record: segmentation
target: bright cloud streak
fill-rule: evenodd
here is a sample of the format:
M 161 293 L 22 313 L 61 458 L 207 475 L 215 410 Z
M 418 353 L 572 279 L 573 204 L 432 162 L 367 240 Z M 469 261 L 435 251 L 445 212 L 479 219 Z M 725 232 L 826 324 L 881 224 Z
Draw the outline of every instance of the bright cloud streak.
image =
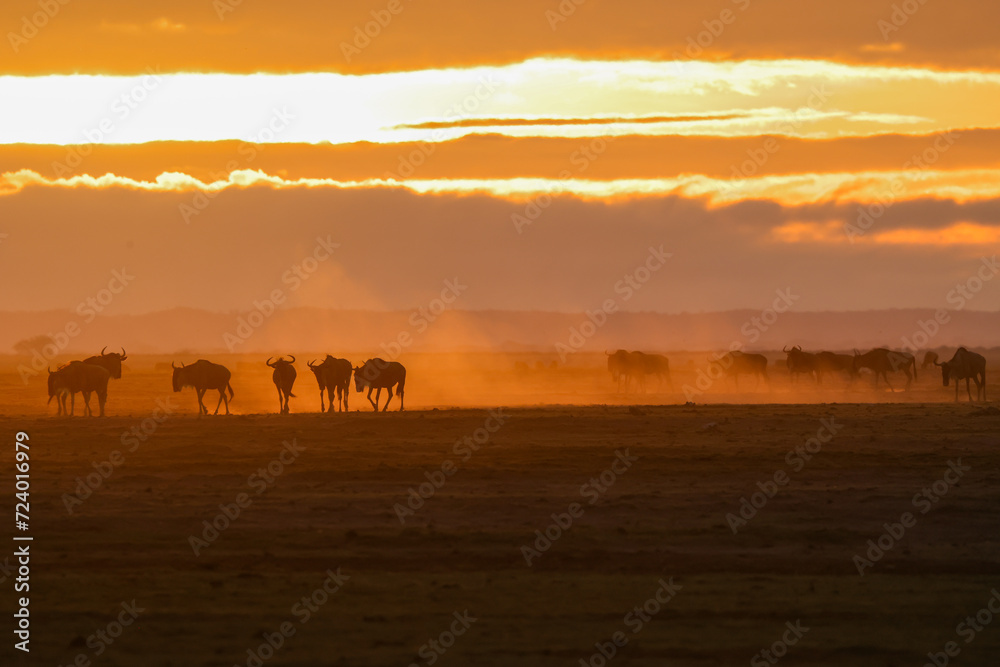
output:
M 787 206 L 846 202 L 879 203 L 888 208 L 900 201 L 929 198 L 950 199 L 960 203 L 1000 197 L 1000 178 L 994 169 L 942 171 L 812 174 L 788 175 L 741 179 L 718 179 L 697 175 L 658 179 L 626 179 L 604 180 L 526 178 L 504 179 L 418 179 L 397 181 L 380 179 L 345 181 L 323 178 L 286 179 L 257 170 L 240 170 L 231 172 L 228 179 L 207 183 L 184 173 L 162 173 L 153 182 L 107 174 L 97 177 L 89 175 L 49 179 L 29 170 L 0 174 L 0 195 L 16 193 L 27 187 L 89 188 L 94 189 L 118 187 L 157 192 L 198 191 L 217 192 L 232 188 L 267 186 L 278 188 L 403 188 L 422 194 L 464 194 L 479 193 L 518 200 L 529 200 L 544 195 L 565 195 L 588 199 L 603 199 L 621 197 L 679 196 L 705 199 L 714 207 L 750 200 L 772 200 Z M 793 227 L 787 233 L 794 234 L 800 231 Z
M 747 136 L 773 134 L 815 138 L 865 135 L 895 131 L 925 133 L 957 128 L 998 126 L 994 110 L 1000 103 L 1000 74 L 844 65 L 830 62 L 798 60 L 723 63 L 630 61 L 621 62 L 537 59 L 506 66 L 351 76 L 329 73 L 277 75 L 165 74 L 152 70 L 138 77 L 90 76 L 0 77 L 0 99 L 16 101 L 2 109 L 0 144 L 144 143 L 154 141 L 211 141 L 229 139 L 262 143 L 281 142 L 319 143 L 445 141 L 473 134 L 567 137 L 641 135 Z M 539 118 L 554 119 L 554 124 L 537 124 Z M 660 123 L 642 120 L 659 116 Z M 503 120 L 494 124 L 473 121 Z

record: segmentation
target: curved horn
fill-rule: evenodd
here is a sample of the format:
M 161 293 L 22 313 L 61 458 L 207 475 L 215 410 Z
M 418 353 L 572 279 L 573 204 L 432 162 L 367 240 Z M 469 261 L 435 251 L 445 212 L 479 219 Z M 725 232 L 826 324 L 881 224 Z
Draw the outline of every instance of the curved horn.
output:
M 289 355 L 291 360 L 290 361 L 289 363 L 295 363 L 296 359 L 294 356 L 295 355 Z
M 107 346 L 105 346 L 102 350 L 100 354 L 100 356 L 103 356 L 105 353 Z
M 127 355 L 125 350 L 122 346 L 121 360 L 125 360 L 127 357 Z
M 317 364 L 314 366 L 315 359 L 307 362 L 307 366 L 310 368 L 314 368 L 319 365 Z
M 51 375 L 53 372 L 50 367 L 51 366 L 47 366 L 48 373 Z
M 275 365 L 271 363 L 271 359 L 274 357 L 269 357 L 268 362 L 267 360 L 266 365 L 273 368 L 274 366 Z
M 784 345 L 782 351 L 782 352 L 787 354 L 788 352 Z
M 935 366 L 944 366 L 944 363 L 939 363 L 936 361 L 933 362 Z
M 172 360 L 171 365 L 174 370 L 176 370 L 178 368 Z

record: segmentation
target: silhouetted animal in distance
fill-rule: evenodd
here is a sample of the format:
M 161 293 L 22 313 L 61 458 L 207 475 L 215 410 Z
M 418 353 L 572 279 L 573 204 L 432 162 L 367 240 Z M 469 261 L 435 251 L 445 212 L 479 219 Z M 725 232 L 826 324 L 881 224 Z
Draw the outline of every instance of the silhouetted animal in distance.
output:
M 199 360 L 194 363 L 186 366 L 177 367 L 172 363 L 173 372 L 172 383 L 174 392 L 179 392 L 185 387 L 192 387 L 196 389 L 199 406 L 199 414 L 207 415 L 208 411 L 203 402 L 203 398 L 206 391 L 211 389 L 219 391 L 220 397 L 214 414 L 218 414 L 219 408 L 225 400 L 226 414 L 230 414 L 229 409 L 229 402 L 235 396 L 230 383 L 231 374 L 227 367 L 204 360 Z M 225 393 L 228 388 L 230 398 L 226 398 Z
M 915 357 L 905 352 L 898 352 L 883 348 L 876 348 L 862 355 L 855 349 L 853 369 L 856 375 L 863 368 L 868 368 L 875 373 L 874 385 L 877 389 L 879 376 L 883 378 L 891 391 L 895 391 L 890 382 L 887 373 L 903 371 L 907 379 L 906 388 L 910 386 L 913 380 L 917 378 Z
M 931 351 L 927 351 L 924 356 L 924 358 L 921 367 L 922 369 L 926 369 L 932 365 L 938 365 L 939 355 L 935 352 Z
M 297 373 L 293 365 L 295 361 L 295 357 L 290 354 L 291 360 L 287 361 L 282 357 L 272 363 L 270 357 L 266 363 L 266 365 L 274 369 L 272 375 L 272 379 L 278 391 L 280 413 L 285 414 L 289 413 L 289 397 L 296 397 L 292 392 Z
M 348 411 L 350 382 L 353 371 L 352 365 L 348 360 L 336 358 L 328 354 L 322 363 L 316 364 L 312 361 L 307 364 L 316 377 L 320 389 L 321 407 L 321 412 L 334 412 L 334 395 L 336 394 L 339 411 Z M 324 407 L 324 390 L 327 394 L 329 408 Z
M 50 370 L 48 380 L 49 402 L 56 397 L 59 407 L 58 415 L 68 414 L 72 416 L 75 410 L 75 394 L 79 392 L 83 394 L 85 405 L 84 416 L 93 416 L 89 403 L 91 393 L 97 393 L 99 405 L 99 416 L 105 416 L 105 408 L 107 397 L 107 386 L 112 374 L 106 369 L 100 366 L 79 361 L 73 361 L 54 372 Z M 69 412 L 66 411 L 66 398 L 69 394 L 70 404 Z
M 397 391 L 400 401 L 400 412 L 405 408 L 403 402 L 406 371 L 402 364 L 395 362 L 387 362 L 378 357 L 366 361 L 362 366 L 353 368 L 356 389 L 359 393 L 368 386 L 368 399 L 377 413 L 382 388 L 388 389 L 388 395 L 387 402 L 381 411 L 386 411 L 393 395 L 392 388 L 398 385 Z M 375 401 L 371 396 L 373 390 L 377 390 Z
M 961 346 L 951 360 L 941 363 L 934 363 L 942 369 L 942 380 L 945 387 L 949 386 L 950 380 L 955 379 L 955 402 L 958 402 L 960 380 L 965 379 L 969 401 L 972 402 L 969 380 L 974 381 L 977 387 L 977 401 L 982 394 L 982 400 L 986 402 L 986 358 Z

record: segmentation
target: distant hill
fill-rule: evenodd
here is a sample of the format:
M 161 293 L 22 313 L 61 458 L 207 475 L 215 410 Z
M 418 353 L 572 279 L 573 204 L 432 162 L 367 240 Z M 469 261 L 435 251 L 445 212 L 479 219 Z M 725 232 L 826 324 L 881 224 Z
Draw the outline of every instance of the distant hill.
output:
M 13 354 L 16 343 L 44 334 L 56 339 L 63 354 L 92 353 L 106 345 L 140 353 L 270 352 L 283 350 L 346 351 L 394 356 L 401 352 L 462 350 L 555 352 L 580 350 L 589 351 L 621 348 L 651 350 L 722 349 L 741 342 L 747 349 L 776 349 L 796 343 L 804 348 L 847 349 L 880 346 L 905 347 L 904 338 L 920 349 L 963 345 L 979 347 L 1000 347 L 1000 312 L 949 311 L 947 323 L 936 324 L 933 310 L 887 310 L 856 312 L 790 312 L 778 315 L 747 310 L 712 313 L 614 313 L 598 326 L 585 314 L 509 311 L 445 311 L 438 316 L 421 311 L 389 312 L 289 308 L 270 313 L 222 313 L 191 309 L 176 309 L 140 315 L 99 315 L 90 321 L 76 313 L 61 311 L 0 313 L 0 354 Z

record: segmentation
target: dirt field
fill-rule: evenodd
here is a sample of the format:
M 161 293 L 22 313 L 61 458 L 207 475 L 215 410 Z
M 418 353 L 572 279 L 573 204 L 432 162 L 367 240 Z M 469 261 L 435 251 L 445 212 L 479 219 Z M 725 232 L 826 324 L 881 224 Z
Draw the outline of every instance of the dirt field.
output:
M 927 376 L 908 394 L 871 394 L 860 388 L 830 388 L 844 402 L 793 404 L 800 392 L 776 377 L 774 391 L 736 395 L 719 386 L 708 393 L 711 400 L 742 399 L 761 403 L 684 405 L 676 392 L 625 398 L 608 391 L 606 375 L 582 373 L 566 393 L 609 405 L 502 408 L 534 400 L 547 385 L 545 371 L 528 370 L 519 400 L 488 402 L 479 380 L 463 395 L 447 392 L 448 368 L 432 383 L 415 373 L 404 413 L 253 415 L 198 419 L 191 390 L 175 396 L 153 359 L 139 359 L 113 387 L 106 420 L 45 416 L 43 387 L 19 385 L 10 366 L 5 368 L 0 427 L 11 453 L 18 430 L 31 436 L 31 660 L 4 646 L 2 664 L 201 665 L 600 665 L 613 650 L 612 665 L 763 665 L 778 661 L 787 665 L 920 666 L 955 641 L 951 665 L 993 665 L 1000 652 L 1000 620 L 982 611 L 977 627 L 959 624 L 984 609 L 1000 583 L 1000 410 L 950 402 L 953 395 Z M 233 409 L 276 409 L 265 373 L 240 375 Z M 292 410 L 319 407 L 308 370 Z M 517 397 L 516 385 L 499 377 L 499 398 Z M 11 574 L 4 583 L 8 610 L 14 610 Z M 12 454 L 3 456 L 3 477 L 13 479 Z M 481 407 L 426 409 L 435 404 L 478 403 Z M 352 394 L 352 407 L 371 410 L 361 395 Z M 821 401 L 827 395 L 802 391 L 801 400 Z M 882 539 L 884 556 L 867 544 Z M 259 395 L 249 388 L 264 378 Z

